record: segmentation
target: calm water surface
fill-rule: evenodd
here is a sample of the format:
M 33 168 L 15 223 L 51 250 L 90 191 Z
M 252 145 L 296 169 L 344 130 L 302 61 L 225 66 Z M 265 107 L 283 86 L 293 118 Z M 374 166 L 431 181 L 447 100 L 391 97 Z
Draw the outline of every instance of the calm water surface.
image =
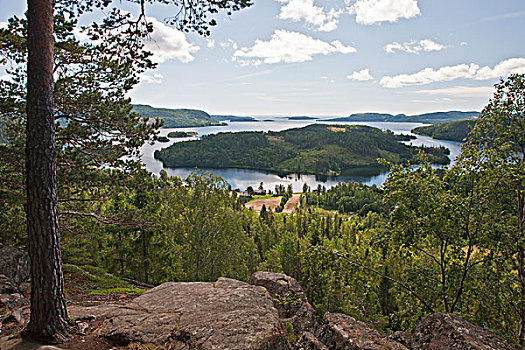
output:
M 226 132 L 255 131 L 280 131 L 291 128 L 301 127 L 315 123 L 332 124 L 351 124 L 366 125 L 386 130 L 390 130 L 397 134 L 409 134 L 418 138 L 405 143 L 417 146 L 445 146 L 451 150 L 450 157 L 453 163 L 460 150 L 460 143 L 454 141 L 436 140 L 429 137 L 412 134 L 410 129 L 428 124 L 416 123 L 366 122 L 328 122 L 322 119 L 314 120 L 289 120 L 285 117 L 254 117 L 257 121 L 249 122 L 228 122 L 228 126 L 216 126 L 192 128 L 161 129 L 160 135 L 165 136 L 172 131 L 196 131 L 199 135 L 190 138 L 178 139 L 171 139 L 166 143 L 158 142 L 152 145 L 147 144 L 141 148 L 142 160 L 148 170 L 158 175 L 163 168 L 171 176 L 186 177 L 196 169 L 188 168 L 164 168 L 161 161 L 154 159 L 153 154 L 155 150 L 165 148 L 176 142 L 198 139 L 204 135 Z M 286 186 L 291 183 L 295 191 L 302 191 L 303 184 L 307 183 L 311 188 L 316 188 L 320 184 L 329 188 L 340 182 L 358 181 L 368 185 L 382 185 L 386 178 L 387 172 L 372 176 L 343 176 L 333 177 L 293 174 L 282 178 L 278 174 L 255 170 L 227 168 L 225 169 L 198 169 L 204 171 L 212 172 L 226 180 L 232 187 L 243 190 L 250 186 L 257 188 L 262 181 L 265 189 L 274 189 L 275 185 L 282 184 Z

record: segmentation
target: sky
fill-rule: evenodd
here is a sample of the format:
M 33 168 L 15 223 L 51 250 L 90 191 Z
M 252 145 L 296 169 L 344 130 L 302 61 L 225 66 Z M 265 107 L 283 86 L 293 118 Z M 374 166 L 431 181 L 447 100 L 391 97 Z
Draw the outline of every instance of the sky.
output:
M 159 68 L 145 73 L 141 82 L 130 94 L 133 103 L 148 104 L 155 107 L 200 109 L 212 114 L 342 116 L 363 112 L 374 112 L 415 114 L 427 112 L 455 110 L 481 110 L 491 97 L 494 84 L 511 73 L 525 73 L 525 4 L 523 0 L 253 0 L 253 5 L 230 16 L 219 15 L 210 36 L 205 38 L 193 33 L 183 33 L 165 24 L 164 19 L 176 11 L 174 7 L 150 4 L 145 11 L 156 28 L 145 46 L 154 53 Z M 14 14 L 21 15 L 25 10 L 25 2 L 21 0 L 0 0 L 0 23 Z M 118 1 L 118 5 L 133 13 L 137 13 L 137 6 Z

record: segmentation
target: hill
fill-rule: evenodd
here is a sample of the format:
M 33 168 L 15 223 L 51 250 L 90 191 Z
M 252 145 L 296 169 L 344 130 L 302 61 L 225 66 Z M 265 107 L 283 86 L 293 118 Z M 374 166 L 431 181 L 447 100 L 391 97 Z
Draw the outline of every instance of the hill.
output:
M 463 121 L 458 121 L 446 123 L 440 123 L 432 125 L 419 127 L 412 130 L 412 132 L 420 135 L 431 136 L 432 138 L 439 139 L 457 141 L 465 141 L 471 128 L 473 127 L 476 121 L 474 120 L 461 120 Z
M 365 126 L 335 126 L 314 124 L 301 128 L 290 129 L 279 132 L 253 132 L 223 133 L 203 136 L 201 140 L 177 143 L 165 149 L 155 152 L 155 158 L 161 160 L 166 167 L 234 168 L 245 168 L 258 169 L 283 173 L 294 173 L 328 175 L 349 175 L 360 169 L 372 169 L 376 171 L 380 165 L 376 159 L 382 158 L 394 163 L 414 161 L 419 148 L 403 144 L 398 141 L 409 139 L 404 135 L 395 135 L 391 132 Z M 424 148 L 430 155 L 433 162 L 441 164 L 448 164 L 447 149 L 441 148 Z
M 454 121 L 471 119 L 478 116 L 480 112 L 472 111 L 467 112 L 457 111 L 450 111 L 446 112 L 436 112 L 414 115 L 410 115 L 400 114 L 394 115 L 386 113 L 365 113 L 353 114 L 347 117 L 343 117 L 330 119 L 327 121 L 343 122 L 341 121 L 366 122 L 413 122 L 428 123 L 432 124 L 437 123 L 442 123 Z
M 207 113 L 201 110 L 185 109 L 156 108 L 148 105 L 133 105 L 133 112 L 140 114 L 142 117 L 153 118 L 159 118 L 164 121 L 163 128 L 193 127 L 198 127 L 218 125 L 225 125 L 212 117 Z
M 211 118 L 217 121 L 223 121 L 227 120 L 231 122 L 247 122 L 256 121 L 256 119 L 252 117 L 248 116 L 243 116 L 225 115 L 212 115 Z

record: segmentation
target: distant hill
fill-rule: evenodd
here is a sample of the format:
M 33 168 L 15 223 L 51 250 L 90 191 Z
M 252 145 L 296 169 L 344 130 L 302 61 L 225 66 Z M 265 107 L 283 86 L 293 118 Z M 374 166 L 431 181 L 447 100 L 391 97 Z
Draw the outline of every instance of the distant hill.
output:
M 471 111 L 466 112 L 458 111 L 450 111 L 446 112 L 435 112 L 409 116 L 404 114 L 400 114 L 394 115 L 386 113 L 365 113 L 353 114 L 347 117 L 343 117 L 331 119 L 327 121 L 340 122 L 350 122 L 354 121 L 365 122 L 414 122 L 434 124 L 437 123 L 444 123 L 454 121 L 472 119 L 478 116 L 481 112 Z
M 398 142 L 409 138 L 405 135 L 394 135 L 392 132 L 366 126 L 358 126 L 354 125 L 336 126 L 313 124 L 305 127 L 290 129 L 278 132 L 254 132 L 222 133 L 203 136 L 201 140 L 176 143 L 165 149 L 155 151 L 154 156 L 163 162 L 165 167 L 236 168 L 260 169 L 280 173 L 293 173 L 331 175 L 354 175 L 358 169 L 364 175 L 366 170 L 377 171 L 381 166 L 377 161 L 378 157 L 394 163 L 416 162 L 419 150 L 426 152 L 433 163 L 448 164 L 448 149 L 442 148 L 414 147 Z
M 476 121 L 474 120 L 463 120 L 459 121 L 445 123 L 440 123 L 427 126 L 424 126 L 413 129 L 412 132 L 420 135 L 431 136 L 432 138 L 439 139 L 457 141 L 465 141 L 467 137 L 469 132 L 474 125 Z
M 293 117 L 288 117 L 289 120 L 315 120 L 320 118 L 305 116 L 291 116 Z
M 252 117 L 246 116 L 223 115 L 222 115 L 211 115 L 211 119 L 212 118 L 217 121 L 222 121 L 227 120 L 231 122 L 247 122 L 256 121 L 256 119 Z
M 153 118 L 159 118 L 164 121 L 163 128 L 193 127 L 198 127 L 220 125 L 225 125 L 212 117 L 207 113 L 201 110 L 185 109 L 179 109 L 157 108 L 147 105 L 133 105 L 133 112 L 140 114 L 142 117 Z

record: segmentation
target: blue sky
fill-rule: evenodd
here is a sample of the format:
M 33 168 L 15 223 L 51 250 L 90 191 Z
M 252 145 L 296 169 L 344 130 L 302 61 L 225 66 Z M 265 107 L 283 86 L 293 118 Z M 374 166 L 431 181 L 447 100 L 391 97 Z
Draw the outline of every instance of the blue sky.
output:
M 213 114 L 262 115 L 345 115 L 361 112 L 415 113 L 451 110 L 480 110 L 490 98 L 493 85 L 502 77 L 514 72 L 525 72 L 525 8 L 523 0 L 439 0 L 254 0 L 254 5 L 229 17 L 220 16 L 211 36 L 205 39 L 194 34 L 184 34 L 164 25 L 162 20 L 175 9 L 162 6 L 148 6 L 147 13 L 154 21 L 156 30 L 147 45 L 157 56 L 159 67 L 148 73 L 130 95 L 134 103 L 142 103 L 160 107 L 201 109 Z M 0 0 L 0 21 L 4 21 L 13 13 L 19 14 L 24 11 L 21 0 Z M 127 9 L 132 13 L 137 10 L 130 5 Z

